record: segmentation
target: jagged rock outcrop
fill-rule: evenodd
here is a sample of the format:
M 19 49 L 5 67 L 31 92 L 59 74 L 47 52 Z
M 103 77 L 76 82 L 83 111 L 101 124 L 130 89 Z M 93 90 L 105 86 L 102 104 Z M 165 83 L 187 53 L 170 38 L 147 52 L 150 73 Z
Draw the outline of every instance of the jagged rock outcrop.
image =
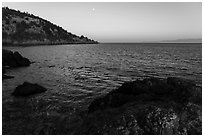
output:
M 2 66 L 7 66 L 11 68 L 19 67 L 28 66 L 32 63 L 29 61 L 30 60 L 24 57 L 22 57 L 22 55 L 17 52 L 13 52 L 9 50 L 2 49 Z
M 89 107 L 89 114 L 86 119 L 83 126 L 84 128 L 81 130 L 83 134 L 171 134 L 169 135 L 178 134 L 202 134 L 202 93 L 201 88 L 196 86 L 192 81 L 176 78 L 159 79 L 157 78 L 149 78 L 142 80 L 137 80 L 133 82 L 129 82 L 125 83 L 117 89 L 112 91 L 105 96 L 94 100 Z
M 30 60 L 24 57 L 20 54 L 17 52 L 13 52 L 9 50 L 2 49 L 2 77 L 3 81 L 5 79 L 9 79 L 14 78 L 14 76 L 10 76 L 5 74 L 6 73 L 6 69 L 12 68 L 23 67 L 29 66 L 32 63 L 29 61 Z
M 15 90 L 12 94 L 12 95 L 17 96 L 28 96 L 40 93 L 45 92 L 47 89 L 37 84 L 33 84 L 28 82 L 25 82 L 21 85 L 17 86 Z
M 52 23 L 39 17 L 32 14 L 27 13 L 18 11 L 17 11 L 6 7 L 2 8 L 2 40 L 3 46 L 15 46 L 19 45 L 23 46 L 34 45 L 40 45 L 63 44 L 86 43 L 90 44 L 94 43 L 98 43 L 98 42 L 87 38 L 82 35 L 81 37 L 75 35 Z

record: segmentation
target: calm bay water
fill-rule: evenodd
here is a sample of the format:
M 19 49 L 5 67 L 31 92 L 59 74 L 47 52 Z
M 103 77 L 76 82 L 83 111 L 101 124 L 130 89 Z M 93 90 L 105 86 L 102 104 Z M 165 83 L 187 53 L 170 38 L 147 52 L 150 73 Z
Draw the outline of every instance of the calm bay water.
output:
M 10 95 L 18 85 L 26 81 L 40 84 L 48 89 L 45 93 L 35 96 L 35 102 L 31 105 L 39 108 L 31 111 L 38 110 L 38 114 L 46 109 L 62 106 L 65 106 L 85 110 L 92 100 L 97 97 L 105 94 L 113 89 L 118 87 L 126 81 L 131 81 L 139 78 L 150 77 L 154 76 L 163 78 L 173 76 L 194 80 L 197 84 L 201 86 L 202 80 L 202 44 L 98 44 L 86 45 L 80 44 L 82 45 L 70 45 L 48 46 L 18 47 L 5 47 L 13 51 L 17 51 L 25 57 L 29 58 L 33 63 L 28 67 L 21 68 L 10 70 L 6 74 L 16 76 L 12 79 L 4 80 L 2 84 L 3 92 L 2 91 L 3 99 L 2 97 L 3 105 L 3 115 L 12 115 L 13 113 L 16 117 L 18 110 L 20 113 L 25 106 L 19 105 L 23 108 L 19 109 L 15 104 L 23 99 L 20 98 L 14 98 Z M 40 101 L 45 102 L 42 106 L 34 104 Z M 11 119 L 10 124 L 20 124 L 19 123 L 15 123 Z M 28 113 L 25 108 L 24 114 Z M 3 117 L 3 121 L 7 118 Z M 4 122 L 3 124 L 10 125 Z
M 202 49 L 201 44 L 99 44 L 97 45 L 71 45 L 49 46 L 18 47 L 9 47 L 10 50 L 17 51 L 34 62 L 30 67 L 28 67 L 10 70 L 8 72 L 9 75 L 15 75 L 14 79 L 7 80 L 3 81 L 3 100 L 9 98 L 10 94 L 16 86 L 26 81 L 40 84 L 49 89 L 44 96 L 57 100 L 73 103 L 77 105 L 84 103 L 91 98 L 104 94 L 121 85 L 123 82 L 151 76 L 160 77 L 176 76 L 194 80 L 201 86 L 202 74 Z

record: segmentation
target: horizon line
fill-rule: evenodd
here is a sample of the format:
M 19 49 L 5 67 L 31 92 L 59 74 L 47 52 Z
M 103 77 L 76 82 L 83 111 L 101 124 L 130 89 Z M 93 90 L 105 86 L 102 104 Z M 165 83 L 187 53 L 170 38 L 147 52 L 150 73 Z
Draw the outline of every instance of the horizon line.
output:
M 202 44 L 202 42 L 99 42 L 99 44 Z

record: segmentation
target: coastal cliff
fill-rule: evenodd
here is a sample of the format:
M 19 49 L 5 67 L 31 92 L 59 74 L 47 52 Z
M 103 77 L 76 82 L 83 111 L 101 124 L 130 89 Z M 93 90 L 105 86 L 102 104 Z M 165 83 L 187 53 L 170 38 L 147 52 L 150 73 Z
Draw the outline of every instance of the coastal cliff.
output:
M 9 45 L 10 46 L 15 46 L 22 45 L 20 46 L 37 45 L 50 45 L 57 44 L 55 45 L 64 44 L 95 44 L 99 42 L 86 38 L 88 37 L 82 36 L 84 35 L 80 36 L 75 35 L 52 23 L 46 20 L 32 14 L 27 13 L 18 11 L 5 7 L 3 8 L 2 9 L 2 45 L 5 46 Z

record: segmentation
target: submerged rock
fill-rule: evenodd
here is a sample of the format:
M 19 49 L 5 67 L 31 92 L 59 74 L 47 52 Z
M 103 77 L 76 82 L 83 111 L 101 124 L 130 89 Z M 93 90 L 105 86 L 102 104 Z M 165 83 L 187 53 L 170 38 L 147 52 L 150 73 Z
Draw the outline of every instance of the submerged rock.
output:
M 50 67 L 55 67 L 55 65 L 50 65 L 47 67 L 52 68 Z
M 3 81 L 5 79 L 10 79 L 15 77 L 13 76 L 11 76 L 3 74 L 2 77 Z
M 14 76 L 10 76 L 5 74 L 6 72 L 6 70 L 3 66 L 2 68 L 2 79 L 4 80 L 5 79 L 9 79 L 14 78 Z
M 196 86 L 194 82 L 178 78 L 168 78 L 166 79 L 152 78 L 141 80 L 137 80 L 133 82 L 129 82 L 125 83 L 120 87 L 112 91 L 105 96 L 94 100 L 90 105 L 88 109 L 89 113 L 84 123 L 84 129 L 82 129 L 83 134 L 170 134 L 168 135 L 177 134 L 202 134 L 202 93 L 201 88 Z
M 23 84 L 18 86 L 12 94 L 12 95 L 17 96 L 28 96 L 39 93 L 45 92 L 47 89 L 37 84 L 27 83 L 29 82 L 24 82 Z
M 2 52 L 2 66 L 9 66 L 11 68 L 26 66 L 28 66 L 32 63 L 26 58 L 21 56 L 18 52 L 14 52 L 14 54 L 12 51 L 3 49 Z

